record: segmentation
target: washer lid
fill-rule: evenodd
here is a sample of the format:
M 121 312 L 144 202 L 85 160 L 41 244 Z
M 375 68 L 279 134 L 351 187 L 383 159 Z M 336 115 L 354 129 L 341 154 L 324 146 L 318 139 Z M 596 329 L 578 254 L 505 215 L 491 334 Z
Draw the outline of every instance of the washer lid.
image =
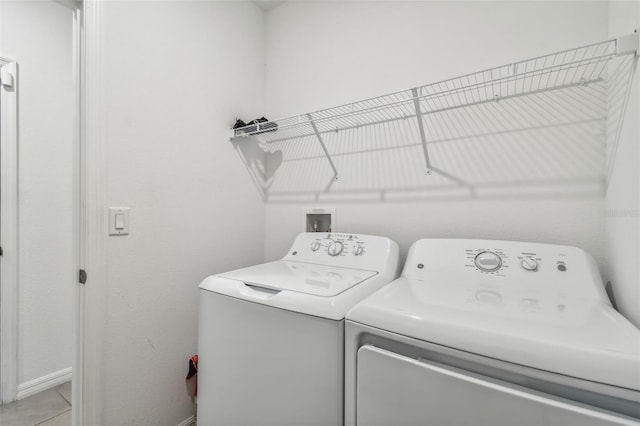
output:
M 378 274 L 377 272 L 371 271 L 301 262 L 293 261 L 276 261 L 270 263 L 262 264 L 220 274 L 221 277 L 241 281 L 249 285 L 279 291 L 289 291 L 311 295 L 329 297 L 337 295 L 354 286 Z
M 476 283 L 433 281 L 420 277 L 401 277 L 354 307 L 346 316 L 349 320 L 413 338 L 513 363 L 592 381 L 640 391 L 640 331 L 604 301 L 573 297 L 565 294 L 554 294 L 504 286 L 483 286 Z

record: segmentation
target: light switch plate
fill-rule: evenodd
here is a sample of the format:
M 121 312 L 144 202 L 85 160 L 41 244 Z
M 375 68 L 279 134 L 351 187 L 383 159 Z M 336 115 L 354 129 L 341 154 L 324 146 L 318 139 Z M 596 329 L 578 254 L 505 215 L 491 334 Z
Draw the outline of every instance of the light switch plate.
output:
M 109 235 L 112 236 L 129 235 L 129 207 L 109 207 Z

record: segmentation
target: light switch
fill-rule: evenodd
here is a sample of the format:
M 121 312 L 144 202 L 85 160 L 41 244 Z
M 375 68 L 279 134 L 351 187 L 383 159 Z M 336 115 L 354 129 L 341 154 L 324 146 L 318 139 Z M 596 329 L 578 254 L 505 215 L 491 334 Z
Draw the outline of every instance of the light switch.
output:
M 129 207 L 109 207 L 109 235 L 115 236 L 120 235 L 129 235 Z
M 115 229 L 119 231 L 121 231 L 125 229 L 125 223 L 124 214 L 122 213 L 116 213 L 115 218 Z

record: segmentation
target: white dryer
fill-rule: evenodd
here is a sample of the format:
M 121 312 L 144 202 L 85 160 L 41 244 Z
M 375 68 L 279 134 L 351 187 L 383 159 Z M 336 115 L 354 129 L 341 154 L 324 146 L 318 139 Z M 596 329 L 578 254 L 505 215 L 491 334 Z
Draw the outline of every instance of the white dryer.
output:
M 347 311 L 360 301 L 397 277 L 399 272 L 398 245 L 390 239 L 376 236 L 332 233 L 303 233 L 298 236 L 283 260 L 237 270 L 206 278 L 200 285 L 198 399 L 198 425 L 319 426 L 343 425 L 344 339 L 344 319 Z
M 606 296 L 596 264 L 587 253 L 574 247 L 501 241 L 424 239 L 415 243 L 411 248 L 401 277 L 363 301 L 348 313 L 345 340 L 345 425 L 521 426 L 567 426 L 640 425 L 640 331 L 614 309 Z

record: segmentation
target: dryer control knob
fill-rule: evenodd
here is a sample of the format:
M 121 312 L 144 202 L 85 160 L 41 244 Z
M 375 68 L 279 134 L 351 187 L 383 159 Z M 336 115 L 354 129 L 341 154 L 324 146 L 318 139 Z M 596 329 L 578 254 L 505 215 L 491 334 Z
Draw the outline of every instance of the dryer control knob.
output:
M 354 248 L 353 253 L 354 255 L 359 256 L 363 254 L 364 252 L 364 246 L 360 245 L 356 245 Z
M 332 241 L 328 247 L 328 254 L 331 256 L 336 256 L 342 253 L 343 249 L 344 249 L 344 245 L 342 242 L 338 241 Z
M 316 241 L 311 244 L 311 250 L 315 252 L 316 251 L 320 248 L 321 245 L 320 242 Z
M 496 271 L 501 268 L 502 264 L 502 260 L 499 255 L 493 252 L 489 251 L 484 251 L 476 255 L 474 262 L 477 268 L 483 271 L 490 272 Z
M 521 262 L 521 265 L 525 270 L 530 271 L 537 271 L 538 267 L 538 264 L 536 260 L 530 257 L 524 257 Z

